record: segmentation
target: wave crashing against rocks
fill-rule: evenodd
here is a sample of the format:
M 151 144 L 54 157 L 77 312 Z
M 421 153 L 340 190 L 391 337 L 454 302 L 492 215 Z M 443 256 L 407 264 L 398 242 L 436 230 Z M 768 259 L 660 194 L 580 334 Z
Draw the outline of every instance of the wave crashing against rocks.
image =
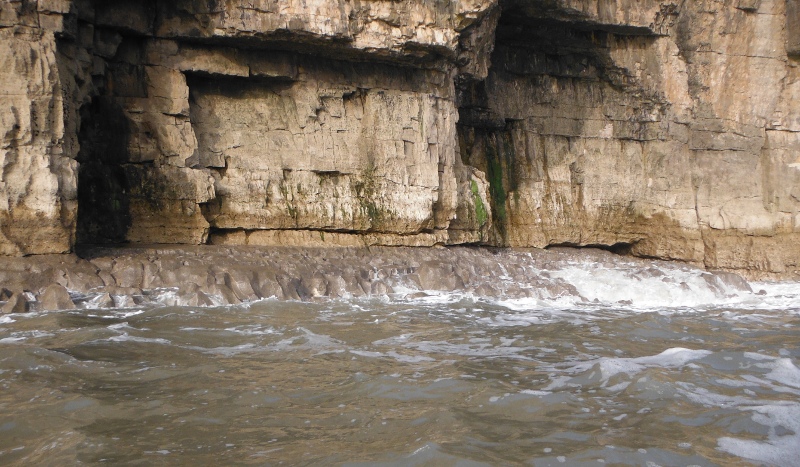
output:
M 477 299 L 521 301 L 530 306 L 575 306 L 597 304 L 617 306 L 690 306 L 720 303 L 739 294 L 753 295 L 749 283 L 735 273 L 709 272 L 680 264 L 623 257 L 602 250 L 449 248 L 334 248 L 176 247 L 93 248 L 80 252 L 80 256 L 53 255 L 22 258 L 2 258 L 0 266 L 3 312 L 81 308 L 108 308 L 157 305 L 206 306 L 233 305 L 264 299 L 293 300 L 348 299 L 367 297 L 386 297 L 390 299 L 416 299 L 452 294 L 467 295 Z

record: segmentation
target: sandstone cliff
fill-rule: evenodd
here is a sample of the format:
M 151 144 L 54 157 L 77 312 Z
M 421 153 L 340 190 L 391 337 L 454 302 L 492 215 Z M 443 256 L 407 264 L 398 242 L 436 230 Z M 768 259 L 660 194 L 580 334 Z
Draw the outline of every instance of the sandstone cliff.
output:
M 452 0 L 448 2 L 311 0 L 6 0 L 0 7 L 0 161 L 0 255 L 67 252 L 77 243 L 152 243 L 286 245 L 399 245 L 482 244 L 504 246 L 599 246 L 640 256 L 682 260 L 713 268 L 787 274 L 800 268 L 800 3 L 796 0 L 609 0 Z

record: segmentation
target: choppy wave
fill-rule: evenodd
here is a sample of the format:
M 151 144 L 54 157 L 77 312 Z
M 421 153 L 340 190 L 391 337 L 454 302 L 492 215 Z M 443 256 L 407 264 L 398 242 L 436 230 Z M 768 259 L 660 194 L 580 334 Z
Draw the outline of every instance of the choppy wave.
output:
M 502 260 L 497 274 L 462 274 L 457 282 L 420 277 L 421 271 L 402 267 L 373 270 L 369 277 L 384 287 L 363 287 L 377 293 L 289 301 L 267 299 L 229 306 L 221 295 L 204 306 L 184 303 L 179 289 L 162 288 L 135 295 L 109 297 L 100 292 L 75 297 L 84 309 L 61 312 L 35 312 L 0 316 L 0 376 L 13 422 L 0 427 L 25 442 L 0 441 L 0 460 L 34 458 L 46 449 L 37 444 L 42 432 L 54 441 L 66 433 L 81 433 L 80 451 L 128 463 L 149 455 L 231 464 L 253 459 L 326 465 L 369 459 L 368 465 L 448 464 L 623 465 L 725 465 L 742 462 L 791 467 L 800 456 L 800 283 L 749 283 L 732 274 L 713 273 L 676 264 L 607 257 L 543 262 L 520 253 Z M 59 440 L 51 448 L 69 457 L 74 450 Z M 125 432 L 131 445 L 107 443 L 120 433 Z M 359 458 L 354 448 L 375 449 Z M 220 444 L 220 452 L 207 452 L 214 443 Z

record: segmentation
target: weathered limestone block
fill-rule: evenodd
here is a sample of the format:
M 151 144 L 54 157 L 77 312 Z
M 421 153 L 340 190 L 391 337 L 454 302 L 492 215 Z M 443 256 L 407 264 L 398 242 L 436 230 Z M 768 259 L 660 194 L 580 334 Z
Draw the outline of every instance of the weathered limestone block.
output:
M 778 239 L 785 241 L 798 231 L 795 219 L 800 208 L 800 201 L 790 195 L 797 183 L 796 171 L 791 165 L 796 161 L 789 148 L 796 147 L 796 134 L 780 130 L 795 128 L 800 109 L 786 100 L 796 96 L 797 69 L 788 62 L 782 45 L 786 38 L 774 31 L 782 31 L 785 17 L 791 18 L 791 2 L 773 0 L 759 2 L 756 15 L 731 10 L 712 17 L 706 13 L 693 13 L 689 16 L 695 23 L 692 35 L 680 37 L 681 47 L 688 51 L 690 82 L 695 83 L 691 90 L 700 116 L 693 124 L 692 141 L 696 154 L 694 162 L 698 194 L 698 221 L 703 229 L 707 253 L 706 264 L 713 267 L 735 268 L 737 263 L 747 268 L 780 272 L 796 261 L 792 247 L 780 252 L 775 246 Z M 712 34 L 706 28 L 724 30 L 724 34 Z M 702 133 L 714 136 L 707 139 Z
M 61 143 L 64 135 L 64 112 L 59 71 L 56 61 L 56 43 L 52 32 L 23 28 L 18 30 L 6 28 L 0 31 L 0 254 L 56 253 L 69 251 L 74 240 L 73 227 L 75 212 L 76 185 L 75 181 L 76 163 L 68 158 Z M 24 22 L 20 17 L 12 19 Z
M 153 40 L 148 42 L 144 53 L 146 63 L 166 67 L 184 72 L 200 72 L 205 74 L 244 77 L 250 76 L 250 68 L 247 62 L 247 54 L 237 49 L 228 47 L 203 47 L 188 45 L 182 45 L 177 42 L 169 40 Z
M 437 231 L 412 235 L 402 235 L 387 233 L 348 233 L 317 230 L 285 230 L 222 231 L 211 234 L 210 243 L 216 245 L 285 246 L 317 247 L 382 246 L 397 246 L 430 247 L 438 245 L 444 245 L 449 242 L 448 231 Z
M 335 80 L 335 75 L 326 76 L 323 70 L 301 67 L 303 77 L 295 83 L 276 82 L 248 84 L 200 79 L 192 83 L 192 121 L 198 134 L 200 166 L 221 168 L 216 181 L 217 201 L 210 205 L 212 226 L 224 229 L 313 229 L 411 234 L 448 226 L 436 223 L 434 209 L 455 210 L 455 199 L 438 206 L 442 177 L 454 178 L 455 150 L 453 138 L 456 117 L 453 103 L 437 96 L 438 90 L 412 72 L 393 88 L 368 89 L 375 77 L 356 77 L 354 68 L 342 70 L 351 82 Z M 392 70 L 358 67 L 367 74 L 387 74 Z M 392 85 L 393 78 L 373 84 Z
M 641 34 L 649 33 L 662 34 L 668 34 L 677 13 L 677 5 L 673 2 L 668 2 L 661 0 L 622 0 L 600 1 L 568 0 L 558 0 L 551 2 L 547 2 L 540 0 L 508 0 L 506 8 L 516 10 L 523 16 L 533 17 L 545 15 L 563 21 L 589 22 L 596 26 L 617 31 L 621 30 Z
M 178 71 L 170 68 L 158 66 L 144 66 L 141 71 L 142 82 L 132 85 L 140 89 L 129 89 L 123 79 L 120 87 L 121 98 L 117 100 L 126 113 L 130 130 L 127 149 L 129 162 L 146 162 L 157 161 L 180 167 L 185 166 L 186 162 L 197 150 L 197 141 L 189 120 L 189 89 L 184 75 Z M 110 80 L 116 81 L 118 76 L 129 70 L 126 66 L 112 72 Z
M 20 291 L 15 291 L 5 304 L 0 309 L 0 314 L 13 313 L 24 313 L 30 311 L 30 302 L 24 292 Z
M 676 243 L 689 260 L 702 261 L 702 243 L 699 235 L 694 235 L 687 246 L 683 240 L 691 229 L 697 229 L 691 173 L 681 168 L 690 161 L 685 132 L 671 127 L 666 120 L 663 104 L 654 97 L 626 92 L 603 68 L 604 64 L 578 32 L 554 40 L 568 47 L 585 48 L 583 57 L 570 54 L 555 60 L 546 57 L 559 47 L 545 34 L 529 41 L 542 41 L 541 49 L 518 49 L 508 43 L 506 33 L 498 32 L 502 40 L 497 45 L 483 103 L 503 117 L 500 124 L 462 122 L 478 128 L 466 131 L 461 143 L 465 162 L 486 171 L 491 183 L 496 219 L 502 220 L 498 234 L 507 245 L 544 247 L 553 244 L 592 245 L 635 244 L 640 251 L 647 244 L 663 253 Z M 663 39 L 633 39 L 609 38 L 610 58 L 629 63 L 658 62 L 650 56 L 652 48 L 661 56 L 668 55 L 668 46 Z M 681 93 L 680 86 L 670 91 L 683 105 L 677 107 L 682 113 L 687 112 L 689 98 Z
M 764 189 L 762 177 L 755 177 L 751 174 L 762 172 L 759 155 L 732 151 L 728 152 L 712 152 L 698 153 L 695 164 L 696 176 L 699 186 L 697 196 L 698 219 L 703 225 L 716 230 L 731 230 L 753 235 L 767 235 L 773 232 L 779 221 L 777 217 L 765 209 L 762 196 Z
M 63 285 L 57 284 L 50 284 L 40 293 L 38 301 L 40 309 L 48 311 L 66 310 L 74 308 L 74 304 L 67 290 Z
M 597 245 L 637 255 L 676 259 L 731 269 L 741 267 L 781 273 L 796 267 L 794 237 L 800 233 L 800 84 L 797 0 L 674 1 L 658 0 L 458 0 L 449 2 L 309 0 L 175 0 L 19 0 L 0 4 L 0 255 L 68 251 L 78 240 L 201 243 L 213 233 L 214 242 L 245 244 L 406 244 L 477 243 L 520 246 Z M 221 282 L 232 297 L 251 296 L 246 287 Z
M 199 29 L 208 35 L 231 38 L 266 37 L 287 38 L 294 32 L 312 39 L 350 43 L 348 47 L 382 55 L 398 57 L 443 53 L 454 57 L 458 43 L 458 32 L 482 17 L 496 2 L 492 0 L 460 0 L 446 3 L 434 2 L 398 2 L 387 0 L 364 2 L 352 2 L 341 0 L 293 0 L 277 3 L 266 0 L 245 3 L 235 2 L 219 2 L 209 15 L 200 20 L 203 24 L 198 28 L 198 20 L 182 21 L 179 14 L 163 21 L 159 32 L 160 36 L 181 36 Z
M 540 2 L 507 2 L 498 24 L 491 65 L 486 80 L 457 82 L 461 119 L 459 125 L 461 153 L 464 162 L 486 172 L 492 197 L 494 238 L 497 243 L 520 246 L 575 245 L 602 245 L 639 255 L 684 260 L 724 268 L 748 267 L 778 271 L 796 262 L 792 248 L 779 255 L 773 246 L 797 233 L 796 157 L 798 74 L 781 45 L 786 2 L 773 0 L 725 5 L 715 2 L 684 3 L 680 8 L 663 2 L 619 2 L 557 2 L 546 7 Z M 730 251 L 747 242 L 762 246 L 770 261 L 761 261 L 754 246 L 746 256 Z
M 459 79 L 474 79 L 481 80 L 487 78 L 491 64 L 491 58 L 495 43 L 495 33 L 501 14 L 501 8 L 495 7 L 488 10 L 483 18 L 461 31 L 459 43 L 457 63 L 459 67 Z
M 154 32 L 156 12 L 155 2 L 148 0 L 118 0 L 114 1 L 96 1 L 91 3 L 94 11 L 94 24 L 98 26 L 116 29 L 128 33 L 132 33 L 138 35 L 150 35 Z
M 775 275 L 793 275 L 800 271 L 800 256 L 797 249 L 790 246 L 796 245 L 800 238 L 797 232 L 778 233 L 770 236 L 756 236 L 742 235 L 735 231 L 727 231 L 704 229 L 703 236 L 706 246 L 706 268 L 718 269 L 744 270 L 755 276 L 765 273 Z
M 458 197 L 459 201 L 455 215 L 448 228 L 448 244 L 462 244 L 471 243 L 478 244 L 489 243 L 492 221 L 491 196 L 489 192 L 489 184 L 484 173 L 472 167 L 459 167 L 458 172 Z
M 761 0 L 738 0 L 736 6 L 738 8 L 745 11 L 753 12 L 757 11 L 760 5 Z

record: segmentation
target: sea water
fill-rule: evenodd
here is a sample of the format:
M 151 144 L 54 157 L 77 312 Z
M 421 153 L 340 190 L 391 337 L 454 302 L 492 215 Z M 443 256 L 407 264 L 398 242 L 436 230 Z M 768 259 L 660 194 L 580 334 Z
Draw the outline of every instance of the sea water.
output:
M 569 466 L 630 465 L 665 466 L 800 465 L 800 283 L 756 283 L 733 286 L 692 268 L 655 266 L 646 269 L 596 264 L 587 258 L 545 274 L 563 285 L 558 291 L 531 288 L 524 296 L 486 298 L 474 292 L 419 291 L 399 278 L 385 296 L 299 302 L 266 300 L 234 306 L 182 307 L 166 289 L 158 302 L 140 306 L 117 296 L 120 308 L 98 310 L 86 296 L 81 309 L 0 316 L 0 465 L 142 464 L 147 465 L 502 465 Z M 506 286 L 529 287 L 501 276 L 485 279 L 499 290 Z

